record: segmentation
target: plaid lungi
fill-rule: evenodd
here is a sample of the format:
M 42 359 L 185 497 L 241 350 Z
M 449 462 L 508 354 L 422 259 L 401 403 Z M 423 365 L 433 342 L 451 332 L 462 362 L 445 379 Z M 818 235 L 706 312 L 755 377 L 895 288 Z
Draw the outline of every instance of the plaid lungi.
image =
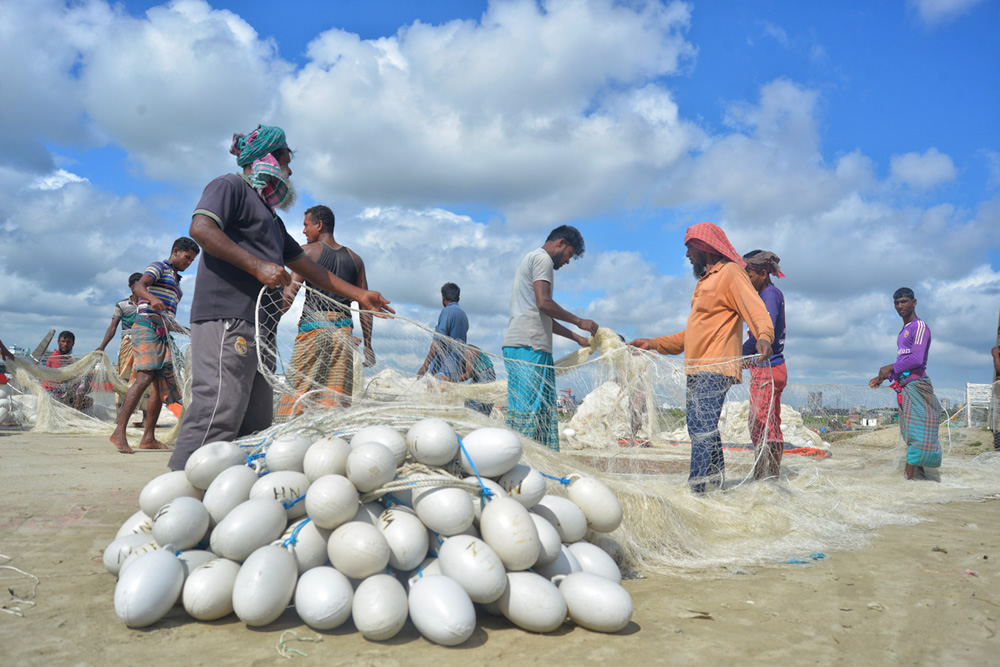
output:
M 164 326 L 159 323 L 160 317 L 153 321 L 145 313 L 139 313 L 132 331 L 133 363 L 135 372 L 146 372 L 153 375 L 162 401 L 168 404 L 181 401 L 181 395 L 177 385 L 171 358 L 168 334 Z
M 133 356 L 132 333 L 130 332 L 122 334 L 120 347 L 118 357 L 118 373 L 121 378 L 127 382 L 130 381 L 132 374 L 134 361 Z
M 559 451 L 559 439 L 556 403 L 554 363 L 552 353 L 537 351 L 529 347 L 503 347 L 503 353 L 508 379 L 508 402 L 506 425 L 515 430 L 555 451 Z
M 942 458 L 942 452 L 938 436 L 940 424 L 941 406 L 934 393 L 930 379 L 925 377 L 908 383 L 902 388 L 901 399 L 900 430 L 907 444 L 907 464 L 925 467 L 940 467 Z
M 355 345 L 352 333 L 353 321 L 339 312 L 314 313 L 311 319 L 300 323 L 299 332 L 296 338 L 286 378 L 292 389 L 291 393 L 283 393 L 279 400 L 276 418 L 287 419 L 291 417 L 296 400 L 307 392 L 319 390 L 309 398 L 309 404 L 330 407 L 349 407 L 353 390 Z M 304 409 L 301 403 L 294 413 L 301 413 Z

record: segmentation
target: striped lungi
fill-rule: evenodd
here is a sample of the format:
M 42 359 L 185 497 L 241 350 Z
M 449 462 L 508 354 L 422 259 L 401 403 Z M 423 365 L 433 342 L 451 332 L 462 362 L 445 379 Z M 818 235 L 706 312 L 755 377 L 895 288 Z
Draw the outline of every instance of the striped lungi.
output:
M 931 467 L 940 467 L 942 458 L 942 452 L 939 440 L 941 406 L 934 393 L 930 379 L 925 377 L 908 383 L 901 390 L 901 400 L 900 430 L 907 444 L 907 463 L 914 466 Z
M 529 347 L 503 347 L 503 354 L 508 380 L 508 403 L 506 419 L 507 426 L 555 451 L 559 451 L 559 440 L 555 383 L 554 362 L 552 353 L 537 351 Z
M 286 420 L 293 415 L 293 407 L 297 399 L 307 392 L 319 390 L 308 399 L 309 404 L 330 407 L 349 407 L 353 390 L 355 345 L 352 333 L 353 320 L 338 312 L 314 313 L 311 318 L 300 323 L 286 377 L 292 391 L 280 396 L 276 418 Z M 301 413 L 304 408 L 300 405 L 295 414 Z
M 153 320 L 145 313 L 139 313 L 132 329 L 133 362 L 135 372 L 146 372 L 153 375 L 162 401 L 168 404 L 181 401 L 181 395 L 176 382 L 170 351 L 169 336 L 159 317 Z

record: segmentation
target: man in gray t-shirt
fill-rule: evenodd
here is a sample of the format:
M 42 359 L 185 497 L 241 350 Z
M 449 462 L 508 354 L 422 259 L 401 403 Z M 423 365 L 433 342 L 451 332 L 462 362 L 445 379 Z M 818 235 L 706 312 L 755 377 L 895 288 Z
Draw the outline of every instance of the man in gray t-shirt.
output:
M 554 272 L 574 258 L 582 256 L 585 248 L 582 236 L 575 227 L 564 225 L 553 230 L 542 247 L 531 252 L 523 258 L 515 274 L 511 299 L 509 324 L 503 341 L 503 354 L 508 377 L 508 405 L 506 423 L 510 427 L 554 450 L 559 451 L 552 335 L 556 334 L 573 340 L 583 347 L 589 345 L 589 339 L 571 331 L 557 321 L 566 322 L 592 334 L 598 330 L 597 322 L 571 314 L 552 299 Z
M 292 153 L 288 148 L 283 130 L 274 126 L 260 126 L 248 135 L 234 135 L 231 151 L 243 173 L 221 176 L 207 185 L 194 213 L 189 233 L 204 250 L 198 267 L 191 313 L 192 399 L 186 409 L 174 453 L 168 464 L 172 470 L 182 470 L 191 454 L 207 442 L 235 439 L 268 427 L 272 421 L 273 397 L 270 385 L 258 371 L 255 319 L 261 321 L 264 352 L 271 348 L 282 301 L 281 289 L 291 283 L 284 264 L 317 286 L 357 301 L 362 310 L 394 312 L 381 294 L 349 284 L 308 258 L 287 231 L 274 209 L 287 209 L 295 199 L 290 182 Z M 256 305 L 258 292 L 267 287 L 259 314 Z

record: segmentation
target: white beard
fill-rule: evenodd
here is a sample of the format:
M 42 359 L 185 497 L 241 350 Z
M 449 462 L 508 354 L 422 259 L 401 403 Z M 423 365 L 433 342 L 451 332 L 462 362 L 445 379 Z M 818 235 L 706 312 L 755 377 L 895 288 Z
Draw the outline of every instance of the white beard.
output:
M 284 211 L 288 210 L 297 202 L 297 192 L 293 184 L 286 177 L 285 182 L 287 186 L 287 193 L 284 199 L 278 204 L 277 208 Z

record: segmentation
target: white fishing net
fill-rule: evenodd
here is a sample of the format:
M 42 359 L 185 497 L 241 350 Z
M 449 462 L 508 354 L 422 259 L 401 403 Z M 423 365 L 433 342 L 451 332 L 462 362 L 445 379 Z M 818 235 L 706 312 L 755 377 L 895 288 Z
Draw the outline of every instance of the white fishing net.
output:
M 523 436 L 524 461 L 559 480 L 572 473 L 598 477 L 616 492 L 625 510 L 625 523 L 611 535 L 590 538 L 620 556 L 627 569 L 679 569 L 723 566 L 737 572 L 741 566 L 797 558 L 863 545 L 881 525 L 918 522 L 923 507 L 936 502 L 978 499 L 1000 492 L 1000 453 L 988 452 L 990 433 L 951 427 L 964 424 L 964 414 L 948 410 L 940 433 L 945 458 L 935 481 L 907 482 L 901 472 L 906 450 L 900 437 L 895 392 L 863 386 L 787 384 L 781 399 L 782 434 L 785 443 L 780 479 L 754 483 L 752 473 L 759 448 L 751 441 L 749 424 L 752 413 L 770 419 L 775 406 L 751 403 L 746 377 L 726 392 L 719 433 L 726 458 L 723 491 L 693 494 L 687 484 L 691 448 L 685 413 L 686 378 L 682 359 L 628 348 L 612 330 L 600 329 L 591 344 L 554 364 L 559 453 Z M 302 313 L 301 296 L 278 324 L 257 323 L 261 368 L 275 390 L 276 422 L 270 429 L 240 441 L 251 452 L 263 452 L 279 434 L 302 433 L 317 438 L 336 434 L 347 438 L 368 425 L 383 424 L 404 431 L 425 416 L 446 419 L 462 437 L 474 428 L 503 425 L 508 405 L 507 381 L 512 371 L 532 366 L 448 340 L 446 348 L 471 364 L 475 380 L 456 382 L 417 373 L 435 337 L 431 329 L 404 316 L 375 319 L 373 338 L 377 363 L 367 368 L 359 346 L 358 311 L 353 312 L 354 328 L 324 327 L 299 333 L 297 327 Z M 94 400 L 106 410 L 81 417 L 68 407 L 56 404 L 37 382 L 42 378 L 69 380 L 91 374 L 91 385 L 122 390 L 106 355 L 92 352 L 56 374 L 20 360 L 14 364 L 18 407 L 29 426 L 47 432 L 108 432 L 113 426 L 113 400 Z M 346 313 L 305 312 L 305 317 L 334 323 Z M 180 377 L 190 378 L 186 365 L 177 364 Z M 185 358 L 181 336 L 175 360 Z M 561 483 L 551 481 L 551 492 L 560 492 Z M 301 348 L 310 346 L 316 354 L 306 357 Z

